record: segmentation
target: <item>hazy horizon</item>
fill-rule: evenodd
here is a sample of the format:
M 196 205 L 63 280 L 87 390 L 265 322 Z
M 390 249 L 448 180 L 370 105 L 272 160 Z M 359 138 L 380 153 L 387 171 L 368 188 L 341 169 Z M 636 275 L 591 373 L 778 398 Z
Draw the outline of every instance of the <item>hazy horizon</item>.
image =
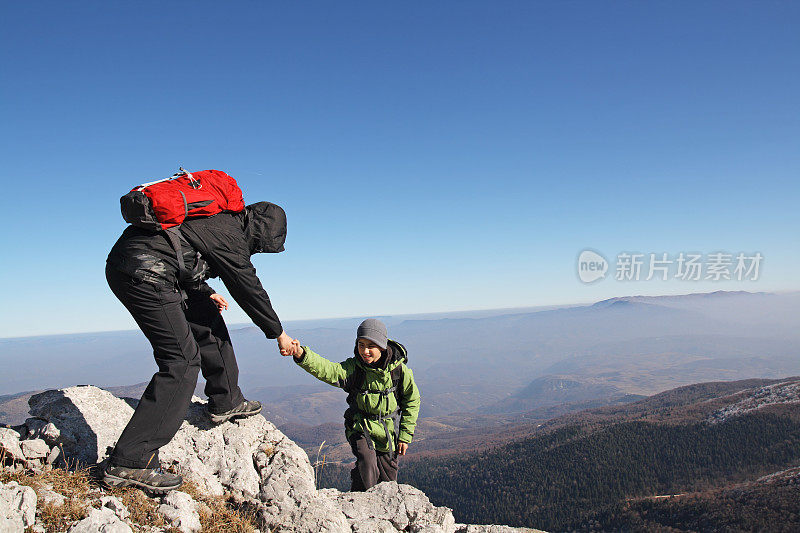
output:
M 493 315 L 506 312 L 524 312 L 534 310 L 541 310 L 589 305 L 610 299 L 623 298 L 696 295 L 711 294 L 717 292 L 758 294 L 762 293 L 775 294 L 791 294 L 800 291 L 800 289 L 785 289 L 787 290 L 765 291 L 723 290 L 703 292 L 674 292 L 654 294 L 640 293 L 611 296 L 605 298 L 555 304 L 512 307 L 488 308 L 446 311 L 430 311 L 414 313 L 382 313 L 374 315 L 359 315 L 320 317 L 304 319 L 294 319 L 282 320 L 282 325 L 305 329 L 318 322 L 347 321 L 358 321 L 368 318 L 375 318 L 390 317 L 396 320 L 417 319 L 424 317 L 457 317 L 486 314 Z M 92 334 L 139 331 L 139 327 L 120 329 L 94 330 L 49 333 L 37 335 L 13 336 L 0 336 L 0 339 L 5 340 Z M 229 330 L 257 327 L 251 322 L 231 322 L 225 321 Z M 223 311 L 223 317 L 226 318 L 227 311 Z
M 579 381 L 600 379 L 620 390 L 637 394 L 658 388 L 655 383 L 673 383 L 679 373 L 685 380 L 706 377 L 771 377 L 785 370 L 800 374 L 800 292 L 771 293 L 734 291 L 650 297 L 645 295 L 624 296 L 584 304 L 453 313 L 379 316 L 386 322 L 391 337 L 405 344 L 422 387 L 432 386 L 433 396 L 447 392 L 440 386 L 447 381 L 457 388 L 459 376 L 476 386 L 477 401 L 484 405 L 499 398 L 488 389 L 516 387 L 548 374 L 567 374 Z M 154 369 L 151 347 L 141 331 L 135 330 L 0 339 L 0 363 L 13 370 L 0 377 L 0 394 L 89 382 L 103 386 L 125 386 L 148 380 Z M 240 370 L 243 391 L 276 386 L 310 384 L 314 381 L 279 355 L 274 341 L 267 340 L 257 327 L 245 324 L 229 327 Z M 287 332 L 322 354 L 337 360 L 352 355 L 354 332 L 362 317 L 286 323 Z M 504 365 L 489 364 L 500 350 L 504 355 Z M 613 372 L 602 367 L 612 363 Z M 436 402 L 427 405 L 436 410 Z

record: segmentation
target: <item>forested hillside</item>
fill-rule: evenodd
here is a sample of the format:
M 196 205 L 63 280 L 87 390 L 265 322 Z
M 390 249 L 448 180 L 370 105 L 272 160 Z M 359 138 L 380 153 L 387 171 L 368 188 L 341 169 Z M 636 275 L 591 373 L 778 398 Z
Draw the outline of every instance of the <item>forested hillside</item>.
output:
M 800 421 L 774 413 L 754 413 L 717 425 L 701 423 L 672 425 L 644 422 L 626 422 L 595 430 L 579 427 L 562 428 L 549 434 L 517 442 L 490 452 L 459 458 L 407 462 L 404 466 L 404 480 L 424 490 L 438 504 L 453 507 L 458 520 L 481 523 L 506 523 L 519 526 L 533 525 L 550 530 L 580 529 L 592 513 L 632 497 L 650 495 L 672 494 L 708 489 L 733 482 L 747 480 L 800 462 Z M 613 513 L 606 518 L 618 520 Z
M 800 531 L 800 468 L 794 468 L 754 481 L 720 489 L 667 497 L 646 498 L 623 502 L 584 521 L 584 525 L 588 528 L 603 526 L 606 530 L 672 531 L 679 530 L 706 531 L 769 531 L 775 533 L 787 533 Z
M 800 381 L 795 378 L 787 381 L 748 380 L 740 382 L 700 384 L 673 390 L 628 405 L 592 410 L 556 419 L 539 428 L 531 427 L 532 435 L 487 451 L 441 456 L 427 454 L 402 461 L 400 480 L 423 489 L 436 504 L 453 508 L 457 520 L 475 523 L 502 523 L 560 531 L 622 530 L 647 531 L 670 528 L 680 531 L 742 529 L 779 530 L 792 523 L 800 531 L 800 513 L 788 503 L 800 501 L 800 482 L 746 485 L 762 476 L 800 465 L 800 403 L 795 402 Z M 326 465 L 323 475 L 327 484 L 347 486 L 346 468 Z M 747 405 L 753 408 L 730 411 L 736 405 Z M 725 511 L 738 505 L 736 513 Z M 657 498 L 680 494 L 677 498 Z

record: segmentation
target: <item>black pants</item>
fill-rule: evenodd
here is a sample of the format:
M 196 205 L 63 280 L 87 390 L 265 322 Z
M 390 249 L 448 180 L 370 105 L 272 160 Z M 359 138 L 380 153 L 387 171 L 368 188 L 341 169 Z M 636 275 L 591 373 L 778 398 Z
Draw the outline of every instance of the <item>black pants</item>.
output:
M 366 439 L 363 435 L 356 434 L 350 437 L 349 441 L 352 451 L 356 458 L 356 465 L 351 471 L 351 491 L 365 491 L 382 481 L 397 481 L 398 461 L 396 452 L 382 452 L 370 449 Z
M 207 294 L 190 293 L 185 310 L 180 293 L 173 289 L 135 280 L 111 267 L 107 267 L 106 275 L 110 288 L 129 311 L 151 344 L 158 368 L 147 387 L 131 419 L 121 435 L 111 456 L 111 464 L 135 468 L 158 467 L 158 449 L 169 442 L 178 430 L 186 413 L 201 367 L 206 381 L 205 393 L 209 398 L 209 410 L 216 412 L 228 411 L 244 400 L 238 385 L 238 368 L 229 335 L 221 315 Z

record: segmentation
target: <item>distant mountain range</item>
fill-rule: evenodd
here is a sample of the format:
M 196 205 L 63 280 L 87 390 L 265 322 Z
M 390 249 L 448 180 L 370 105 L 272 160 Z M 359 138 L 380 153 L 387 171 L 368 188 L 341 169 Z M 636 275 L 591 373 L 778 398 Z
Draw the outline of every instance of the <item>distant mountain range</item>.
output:
M 782 293 L 719 292 L 670 296 L 626 296 L 584 305 L 401 317 L 382 317 L 390 327 L 390 336 L 404 343 L 410 352 L 409 362 L 423 395 L 419 439 L 524 420 L 537 421 L 587 407 L 623 403 L 687 384 L 754 377 L 769 378 L 800 374 L 800 292 Z M 0 339 L 0 364 L 7 370 L 0 375 L 0 393 L 8 394 L 89 383 L 112 388 L 148 381 L 155 369 L 149 345 L 140 331 L 5 339 Z M 292 427 L 307 435 L 312 427 L 343 423 L 344 394 L 315 380 L 278 353 L 274 341 L 268 341 L 256 327 L 230 327 L 240 369 L 240 384 L 248 397 L 263 401 L 267 412 L 291 434 Z M 355 328 L 361 318 L 285 323 L 288 332 L 332 360 L 342 360 L 352 355 Z M 25 406 L 19 398 L 0 399 L 0 422 L 12 403 Z
M 479 412 L 488 413 L 522 413 L 537 409 L 563 404 L 578 403 L 602 399 L 620 399 L 628 395 L 615 386 L 602 383 L 594 383 L 561 377 L 548 375 L 535 379 L 530 383 L 499 402 L 479 408 Z M 627 398 L 627 401 L 632 401 L 641 397 L 635 396 Z

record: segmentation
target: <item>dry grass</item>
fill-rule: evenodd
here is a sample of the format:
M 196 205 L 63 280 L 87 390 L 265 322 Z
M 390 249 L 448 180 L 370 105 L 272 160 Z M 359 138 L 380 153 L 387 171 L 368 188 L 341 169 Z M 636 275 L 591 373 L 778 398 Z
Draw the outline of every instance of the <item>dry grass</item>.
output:
M 230 531 L 236 533 L 253 533 L 258 527 L 258 519 L 255 510 L 249 510 L 236 505 L 222 496 L 215 497 L 206 497 L 203 501 L 207 507 L 200 506 L 200 523 L 203 527 L 202 533 L 224 533 Z
M 71 498 L 66 500 L 61 506 L 54 503 L 47 503 L 37 508 L 40 519 L 47 533 L 54 533 L 66 531 L 74 522 L 84 519 L 88 514 L 89 506 L 85 501 L 76 500 Z
M 224 496 L 211 496 L 203 494 L 195 483 L 186 480 L 179 490 L 188 494 L 201 504 L 198 510 L 202 528 L 201 533 L 252 533 L 258 529 L 258 519 L 256 510 L 236 503 L 231 499 Z
M 48 488 L 65 497 L 64 505 L 49 503 L 37 507 L 37 515 L 48 533 L 66 531 L 71 525 L 87 516 L 92 506 L 98 507 L 99 498 L 105 494 L 110 494 L 120 499 L 130 513 L 129 521 L 136 526 L 166 528 L 167 532 L 177 532 L 177 529 L 169 528 L 162 514 L 158 513 L 159 499 L 149 497 L 142 491 L 131 487 L 102 489 L 89 467 L 73 471 L 57 468 L 40 471 L 14 471 L 0 468 L 0 482 L 7 483 L 12 481 L 33 488 L 37 495 Z M 258 528 L 258 513 L 253 507 L 239 504 L 229 497 L 204 495 L 196 484 L 188 481 L 179 490 L 188 494 L 200 504 L 198 510 L 203 533 L 254 533 Z
M 258 529 L 258 518 L 255 510 L 238 505 L 224 497 L 205 497 L 201 500 L 207 507 L 200 506 L 199 512 L 202 529 L 202 533 L 252 533 Z
M 71 472 L 60 469 L 52 469 L 40 471 L 12 471 L 4 469 L 0 473 L 0 481 L 7 483 L 14 480 L 21 485 L 29 486 L 36 492 L 38 497 L 43 490 L 48 488 L 65 497 L 64 503 L 60 505 L 49 503 L 38 506 L 38 511 L 42 523 L 48 533 L 53 532 L 65 531 L 73 523 L 86 517 L 88 513 L 90 506 L 87 500 L 91 499 L 92 493 L 98 490 L 92 486 L 91 474 L 87 468 Z
M 93 490 L 90 473 L 88 469 L 79 470 L 74 472 L 70 472 L 60 469 L 52 469 L 39 471 L 27 470 L 12 471 L 4 468 L 0 473 L 0 481 L 7 483 L 13 481 L 32 488 L 38 493 L 49 485 L 53 490 L 66 497 L 84 498 Z
M 199 487 L 195 483 L 191 481 L 185 480 L 181 486 L 179 490 L 189 495 L 197 501 L 199 501 L 206 497 L 201 491 Z
M 160 504 L 158 500 L 148 497 L 145 493 L 138 489 L 130 487 L 116 488 L 109 489 L 109 493 L 117 497 L 123 503 L 130 513 L 129 520 L 137 524 L 164 527 L 166 524 L 164 517 L 157 511 Z
M 189 495 L 199 503 L 199 515 L 202 528 L 201 533 L 252 533 L 258 528 L 257 516 L 255 510 L 249 510 L 224 497 L 214 497 L 203 494 L 195 483 L 186 480 L 179 490 Z M 121 500 L 131 514 L 129 520 L 135 524 L 162 527 L 168 526 L 163 516 L 158 512 L 159 500 L 149 497 L 139 489 L 131 488 L 114 488 L 110 492 Z M 166 528 L 166 532 L 179 531 L 173 528 Z

